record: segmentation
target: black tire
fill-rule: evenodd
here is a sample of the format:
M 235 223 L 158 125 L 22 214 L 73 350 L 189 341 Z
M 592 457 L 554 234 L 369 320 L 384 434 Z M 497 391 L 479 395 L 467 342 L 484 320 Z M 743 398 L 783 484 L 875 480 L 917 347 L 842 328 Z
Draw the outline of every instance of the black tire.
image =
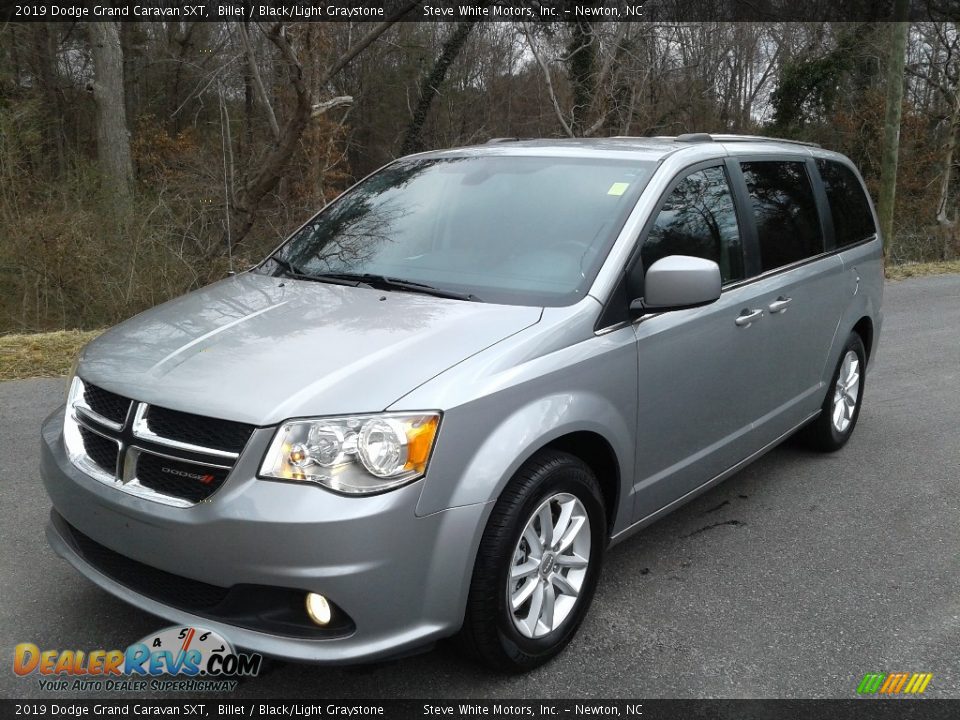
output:
M 853 331 L 847 340 L 842 350 L 822 405 L 820 415 L 809 425 L 804 430 L 801 437 L 809 448 L 822 452 L 834 452 L 843 447 L 851 436 L 856 426 L 863 402 L 866 372 L 866 351 L 860 335 Z M 845 357 L 849 351 L 855 352 L 859 363 L 859 387 L 855 405 L 849 424 L 842 432 L 834 426 L 833 416 L 836 388 Z
M 573 637 L 588 610 L 596 587 L 607 542 L 606 512 L 596 477 L 588 466 L 575 456 L 560 451 L 546 450 L 538 453 L 521 467 L 501 495 L 492 511 L 480 543 L 471 583 L 464 622 L 460 635 L 461 645 L 476 658 L 495 670 L 515 673 L 528 671 L 546 662 L 558 654 Z M 545 500 L 559 493 L 568 493 L 580 500 L 590 524 L 590 541 L 589 561 L 576 604 L 559 626 L 539 638 L 524 637 L 516 628 L 507 601 L 507 582 L 516 549 L 528 521 Z

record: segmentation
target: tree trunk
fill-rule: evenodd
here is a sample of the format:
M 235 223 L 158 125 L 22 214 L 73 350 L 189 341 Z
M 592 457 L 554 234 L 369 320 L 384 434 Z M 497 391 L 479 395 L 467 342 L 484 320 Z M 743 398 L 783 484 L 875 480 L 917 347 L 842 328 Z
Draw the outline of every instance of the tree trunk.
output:
M 592 25 L 589 21 L 576 21 L 571 24 L 572 38 L 568 47 L 568 74 L 571 86 L 573 106 L 570 127 L 574 134 L 578 136 L 583 135 L 586 123 L 595 95 L 595 70 L 597 50 L 597 43 Z M 586 3 L 592 6 L 596 3 Z
M 37 64 L 37 79 L 50 115 L 50 136 L 53 141 L 53 164 L 58 174 L 62 174 L 66 167 L 64 140 L 63 115 L 56 64 L 56 46 L 51 33 L 52 23 L 38 23 L 30 28 L 34 33 L 33 38 Z
M 244 84 L 244 116 L 243 133 L 240 137 L 240 146 L 238 154 L 242 161 L 246 161 L 248 152 L 252 157 L 254 142 L 253 116 L 254 108 L 254 96 L 253 79 L 249 64 L 244 66 L 243 80 Z M 242 20 L 247 36 L 249 36 L 249 20 Z M 249 2 L 245 4 L 247 16 L 250 14 L 252 6 Z
M 280 142 L 280 129 L 271 103 L 261 77 L 252 45 L 249 38 L 247 24 L 242 22 L 239 26 L 239 31 L 247 60 L 249 74 L 252 78 L 267 117 L 275 142 Z
M 886 81 L 887 85 L 884 137 L 881 161 L 881 178 L 878 207 L 878 211 L 887 257 L 892 257 L 895 244 L 893 225 L 897 175 L 899 142 L 906 44 L 909 25 L 907 21 L 909 0 L 896 0 Z
M 447 75 L 450 66 L 459 54 L 466 42 L 470 33 L 475 25 L 475 21 L 463 21 L 458 24 L 452 34 L 445 42 L 440 53 L 431 70 L 421 81 L 417 104 L 411 121 L 407 129 L 400 153 L 404 155 L 419 151 L 422 144 L 422 132 L 430 107 Z
M 949 260 L 953 259 L 955 252 L 957 218 L 950 218 L 950 208 L 951 190 L 958 132 L 960 134 L 960 86 L 954 92 L 951 115 L 948 123 L 946 143 L 944 150 L 943 169 L 940 182 L 940 186 L 936 217 L 943 239 L 942 251 L 941 255 L 943 260 Z
M 941 177 L 939 196 L 936 217 L 937 223 L 941 225 L 952 225 L 954 221 L 949 218 L 948 208 L 950 196 L 950 191 L 957 139 L 957 135 L 960 130 L 960 85 L 954 91 L 951 115 L 948 122 L 946 142 L 944 150 L 943 169 Z
M 120 42 L 122 66 L 123 88 L 123 95 L 126 117 L 133 119 L 137 117 L 137 109 L 140 96 L 139 89 L 139 83 L 142 75 L 139 71 L 138 53 L 136 48 L 139 31 L 137 20 L 120 23 L 117 23 Z
M 133 174 L 130 147 L 130 139 L 126 121 L 121 47 L 117 23 L 111 22 L 90 22 L 89 26 L 95 77 L 92 86 L 97 112 L 97 146 L 98 160 L 106 189 L 121 209 L 128 210 L 131 202 Z

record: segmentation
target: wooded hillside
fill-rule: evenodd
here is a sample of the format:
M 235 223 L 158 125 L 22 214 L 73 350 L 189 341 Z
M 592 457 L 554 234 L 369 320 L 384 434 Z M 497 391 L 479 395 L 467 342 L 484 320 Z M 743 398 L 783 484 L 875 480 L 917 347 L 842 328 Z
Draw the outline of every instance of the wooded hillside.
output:
M 381 23 L 12 23 L 0 27 L 0 318 L 0 332 L 100 327 L 258 260 L 295 227 L 358 178 L 405 152 L 483 142 L 501 136 L 673 135 L 693 131 L 765 134 L 810 140 L 847 154 L 861 167 L 876 200 L 880 188 L 888 77 L 896 77 L 897 23 L 393 23 Z M 960 118 L 960 31 L 955 23 L 927 22 L 907 27 L 891 262 L 958 257 L 956 147 Z

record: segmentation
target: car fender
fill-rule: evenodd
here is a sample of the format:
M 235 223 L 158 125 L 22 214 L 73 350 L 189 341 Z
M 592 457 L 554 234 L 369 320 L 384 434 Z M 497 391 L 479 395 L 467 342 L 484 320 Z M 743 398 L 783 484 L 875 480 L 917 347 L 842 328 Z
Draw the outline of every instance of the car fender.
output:
M 496 500 L 521 466 L 540 449 L 571 433 L 586 432 L 597 434 L 610 446 L 617 461 L 621 489 L 633 474 L 633 451 L 632 418 L 626 417 L 621 409 L 599 393 L 582 392 L 556 392 L 527 401 L 503 418 L 496 399 L 487 398 L 456 409 L 445 416 L 437 448 L 416 511 L 422 515 L 453 507 Z M 621 490 L 614 525 L 629 524 L 633 499 Z M 482 433 L 485 439 L 473 451 L 464 453 L 471 445 L 470 438 Z
M 847 339 L 858 322 L 865 317 L 869 318 L 872 324 L 872 339 L 869 350 L 868 369 L 876 363 L 882 320 L 881 305 L 884 281 L 880 245 L 877 240 L 861 246 L 852 248 L 840 254 L 849 278 L 851 296 L 842 314 L 825 364 L 821 376 L 825 388 L 829 385 Z

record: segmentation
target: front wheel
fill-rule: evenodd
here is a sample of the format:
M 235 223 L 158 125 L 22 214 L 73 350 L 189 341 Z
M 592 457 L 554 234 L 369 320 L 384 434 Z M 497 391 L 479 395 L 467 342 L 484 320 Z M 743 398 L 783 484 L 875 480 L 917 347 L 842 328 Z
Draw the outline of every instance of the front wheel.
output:
M 866 353 L 862 340 L 858 334 L 854 332 L 849 337 L 842 351 L 819 416 L 805 429 L 804 434 L 807 443 L 814 449 L 826 452 L 836 451 L 846 444 L 853 432 L 858 420 L 863 399 L 866 362 Z
M 600 571 L 606 538 L 606 516 L 598 484 L 592 471 L 576 457 L 559 451 L 543 451 L 526 463 L 513 478 L 494 507 L 480 543 L 461 637 L 470 652 L 495 669 L 520 672 L 535 668 L 558 654 L 574 635 L 590 605 Z

